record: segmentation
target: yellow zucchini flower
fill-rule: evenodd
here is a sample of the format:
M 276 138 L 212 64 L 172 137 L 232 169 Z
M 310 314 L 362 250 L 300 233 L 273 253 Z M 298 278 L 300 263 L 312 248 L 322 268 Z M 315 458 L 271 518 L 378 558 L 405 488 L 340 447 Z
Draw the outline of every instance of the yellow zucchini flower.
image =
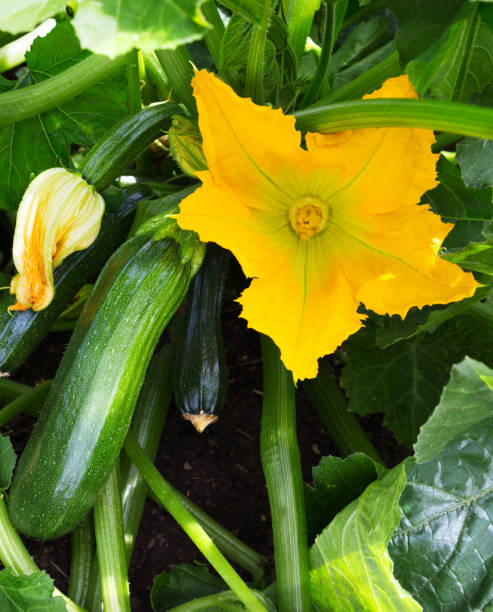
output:
M 46 308 L 54 297 L 53 269 L 62 263 L 66 257 L 76 251 L 87 248 L 94 241 L 98 234 L 104 209 L 104 199 L 82 177 L 62 168 L 53 168 L 40 173 L 29 185 L 18 208 L 13 245 L 13 260 L 18 273 L 11 281 L 10 292 L 16 295 L 17 302 L 8 310 L 24 310 L 31 308 L 36 311 Z
M 357 311 L 360 303 L 379 314 L 398 314 L 403 318 L 411 307 L 456 301 L 471 296 L 478 285 L 472 275 L 437 256 L 442 242 L 452 227 L 419 202 L 422 193 L 434 187 L 437 155 L 432 154 L 433 131 L 407 128 L 369 128 L 333 134 L 307 133 L 305 149 L 301 147 L 301 134 L 295 130 L 295 118 L 240 97 L 211 73 L 199 71 L 193 81 L 205 156 L 209 170 L 196 173 L 203 185 L 181 203 L 178 224 L 184 229 L 196 230 L 203 241 L 213 241 L 234 252 L 246 275 L 254 279 L 239 299 L 249 326 L 271 337 L 281 350 L 281 358 L 296 380 L 317 376 L 317 358 L 334 351 L 346 338 L 360 328 L 365 317 Z M 388 80 L 368 98 L 417 97 L 406 75 Z

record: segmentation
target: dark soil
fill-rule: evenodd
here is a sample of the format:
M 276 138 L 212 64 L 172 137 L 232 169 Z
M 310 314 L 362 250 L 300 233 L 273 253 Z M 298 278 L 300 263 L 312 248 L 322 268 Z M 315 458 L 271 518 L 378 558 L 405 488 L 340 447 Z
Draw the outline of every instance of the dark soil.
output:
M 262 372 L 259 341 L 256 333 L 247 329 L 244 321 L 237 318 L 238 308 L 230 305 L 225 312 L 225 344 L 228 352 L 229 382 L 226 406 L 218 422 L 199 435 L 190 424 L 182 419 L 175 407 L 171 408 L 156 462 L 158 468 L 165 477 L 220 523 L 259 552 L 272 556 L 272 539 L 267 494 L 259 456 L 259 437 L 262 395 Z M 129 575 L 132 595 L 132 608 L 135 612 L 150 610 L 149 592 L 154 576 L 170 569 L 173 564 L 203 561 L 202 557 L 171 517 L 149 500 L 146 505 Z M 311 470 L 323 456 L 339 454 L 308 401 L 299 390 L 297 399 L 299 440 L 305 480 L 311 481 Z M 26 539 L 26 544 L 40 568 L 47 571 L 61 590 L 66 591 L 70 569 L 70 536 L 46 542 Z M 52 333 L 15 376 L 15 380 L 31 384 L 53 377 L 69 335 Z M 363 426 L 389 466 L 397 464 L 409 451 L 397 446 L 390 432 L 381 427 L 378 416 L 361 419 Z M 17 452 L 21 450 L 32 428 L 32 419 L 20 415 L 3 432 L 9 434 Z

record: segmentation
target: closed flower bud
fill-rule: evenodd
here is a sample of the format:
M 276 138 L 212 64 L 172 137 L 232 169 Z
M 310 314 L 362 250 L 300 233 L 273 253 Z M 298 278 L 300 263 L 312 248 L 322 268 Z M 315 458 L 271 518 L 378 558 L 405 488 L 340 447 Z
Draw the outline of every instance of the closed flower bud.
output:
M 36 311 L 46 308 L 54 297 L 53 269 L 62 263 L 64 259 L 74 252 L 89 247 L 98 235 L 104 208 L 104 199 L 82 177 L 62 168 L 52 168 L 41 173 L 31 182 L 24 194 L 18 210 L 13 245 L 13 260 L 18 273 L 11 281 L 10 292 L 16 295 L 17 302 L 8 310 L 24 310 L 31 308 Z
M 194 123 L 183 116 L 175 115 L 172 120 L 172 125 L 169 131 L 169 142 L 172 155 L 174 159 L 185 173 L 189 175 L 194 175 L 198 171 L 207 170 L 208 167 L 202 149 L 202 138 L 198 126 Z

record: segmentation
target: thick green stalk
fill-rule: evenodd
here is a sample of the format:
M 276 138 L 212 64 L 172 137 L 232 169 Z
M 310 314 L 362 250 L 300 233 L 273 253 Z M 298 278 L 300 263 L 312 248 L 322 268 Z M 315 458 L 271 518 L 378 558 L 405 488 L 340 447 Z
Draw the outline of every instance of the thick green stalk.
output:
M 0 402 L 9 402 L 16 399 L 23 394 L 32 391 L 33 388 L 28 385 L 11 380 L 7 378 L 2 378 L 0 375 Z
M 433 144 L 431 149 L 433 153 L 439 153 L 446 147 L 452 144 L 454 144 L 462 138 L 460 135 L 456 134 L 443 133 L 436 136 L 436 142 Z
M 238 612 L 238 599 L 232 591 L 226 591 L 191 600 L 178 606 L 172 608 L 167 612 L 202 612 L 209 609 L 215 609 L 225 611 Z M 262 592 L 255 590 L 251 590 L 269 611 L 272 608 Z
M 40 114 L 64 103 L 80 94 L 88 88 L 101 80 L 106 78 L 118 71 L 125 63 L 125 55 L 112 60 L 104 56 L 92 55 L 54 76 L 26 88 L 17 89 L 0 94 L 0 127 Z
M 288 37 L 297 60 L 300 61 L 304 51 L 307 38 L 308 37 L 315 13 L 318 9 L 320 5 L 320 0 L 289 0 L 283 3 L 288 32 Z
M 321 55 L 314 75 L 309 86 L 306 91 L 301 102 L 301 108 L 309 106 L 315 99 L 326 78 L 327 70 L 332 53 L 333 48 L 340 28 L 343 16 L 347 7 L 347 1 L 336 0 L 328 3 L 327 12 L 327 19 L 324 38 Z
M 264 98 L 263 75 L 264 59 L 265 43 L 271 15 L 271 0 L 264 0 L 264 5 L 262 21 L 260 25 L 253 25 L 252 35 L 248 53 L 244 95 L 251 98 L 256 104 L 263 104 Z
M 0 560 L 6 568 L 10 568 L 15 575 L 28 575 L 40 571 L 26 549 L 20 537 L 14 528 L 10 520 L 5 503 L 3 494 L 0 494 Z M 84 612 L 81 608 L 56 588 L 53 590 L 53 596 L 61 596 L 65 601 L 67 612 Z
M 342 24 L 341 30 L 343 30 L 364 18 L 366 15 L 386 7 L 387 0 L 376 0 L 368 5 L 364 6 L 354 13 L 347 19 Z
M 68 590 L 68 596 L 83 608 L 86 604 L 90 576 L 91 566 L 93 562 L 95 551 L 93 527 L 92 521 L 89 514 L 87 515 L 72 532 L 71 537 L 71 565 L 70 578 Z
M 119 485 L 119 467 L 117 461 L 99 495 L 94 508 L 94 520 L 96 539 L 97 555 L 101 578 L 102 597 L 105 611 L 111 612 L 130 612 L 131 608 L 123 532 L 121 497 Z
M 320 362 L 317 379 L 309 380 L 303 383 L 303 389 L 307 394 L 331 438 L 342 454 L 346 456 L 356 452 L 363 452 L 376 461 L 383 464 L 383 460 L 368 438 L 354 415 L 348 411 L 347 402 L 339 387 L 333 378 L 326 362 Z
M 128 433 L 125 443 L 125 451 L 141 472 L 147 483 L 165 507 L 210 563 L 247 609 L 256 612 L 266 612 L 266 608 L 259 601 L 222 554 L 201 525 L 181 502 L 172 489 L 166 482 L 136 441 L 133 435 Z
M 173 99 L 183 103 L 192 116 L 197 117 L 197 110 L 191 84 L 191 80 L 193 77 L 193 68 L 190 56 L 185 46 L 181 46 L 173 50 L 160 49 L 155 52 L 157 58 L 164 70 L 166 74 L 173 93 Z
M 133 49 L 126 54 L 127 65 L 127 85 L 129 104 L 129 108 L 132 114 L 141 110 L 142 104 L 140 85 L 139 51 L 138 49 Z
M 489 108 L 452 102 L 423 99 L 372 99 L 342 102 L 326 105 L 319 105 L 295 113 L 298 128 L 304 131 L 332 132 L 371 127 L 405 127 L 429 129 L 454 133 L 486 139 L 493 139 L 493 109 Z
M 165 100 L 169 97 L 170 87 L 167 76 L 163 69 L 154 52 L 143 53 L 146 76 L 156 89 L 159 95 L 161 100 Z
M 400 75 L 402 72 L 397 51 L 395 51 L 386 58 L 374 66 L 370 69 L 346 84 L 332 91 L 317 103 L 313 108 L 345 100 L 352 100 L 361 98 L 365 94 L 370 92 L 380 87 L 386 79 Z
M 251 574 L 255 583 L 259 582 L 262 578 L 264 574 L 264 567 L 269 560 L 252 549 L 218 523 L 188 498 L 170 484 L 166 483 L 172 489 L 174 494 L 199 522 L 209 535 L 217 546 L 225 556 L 236 563 Z M 162 507 L 164 507 L 157 497 L 151 493 L 150 497 Z
M 278 608 L 280 612 L 311 611 L 310 594 L 309 562 L 300 454 L 296 434 L 295 399 L 295 389 L 291 373 L 284 367 L 280 359 L 279 350 L 268 337 L 262 335 L 262 353 L 264 373 L 264 388 L 260 443 L 262 464 L 267 485 L 272 521 L 276 573 L 278 590 Z
M 217 68 L 219 62 L 219 58 L 221 42 L 225 28 L 215 2 L 214 0 L 207 0 L 201 7 L 201 11 L 206 20 L 212 25 L 205 36 L 206 43 L 212 58 Z
M 12 418 L 23 412 L 33 413 L 35 408 L 39 408 L 46 396 L 51 386 L 52 381 L 51 380 L 41 384 L 21 395 L 4 406 L 0 411 L 0 427 L 4 426 Z

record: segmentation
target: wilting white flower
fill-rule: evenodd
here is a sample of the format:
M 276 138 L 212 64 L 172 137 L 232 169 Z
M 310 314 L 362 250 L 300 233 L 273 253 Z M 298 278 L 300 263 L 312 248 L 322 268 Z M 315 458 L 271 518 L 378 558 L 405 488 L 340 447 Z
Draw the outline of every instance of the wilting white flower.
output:
M 13 260 L 18 273 L 11 281 L 10 292 L 16 295 L 17 302 L 8 310 L 24 310 L 31 308 L 36 311 L 46 308 L 53 299 L 55 291 L 53 277 L 53 269 L 62 263 L 65 258 L 74 252 L 89 247 L 98 235 L 104 210 L 104 201 L 100 194 L 80 176 L 61 168 L 52 168 L 41 173 L 31 182 L 24 194 L 18 210 L 13 245 Z

